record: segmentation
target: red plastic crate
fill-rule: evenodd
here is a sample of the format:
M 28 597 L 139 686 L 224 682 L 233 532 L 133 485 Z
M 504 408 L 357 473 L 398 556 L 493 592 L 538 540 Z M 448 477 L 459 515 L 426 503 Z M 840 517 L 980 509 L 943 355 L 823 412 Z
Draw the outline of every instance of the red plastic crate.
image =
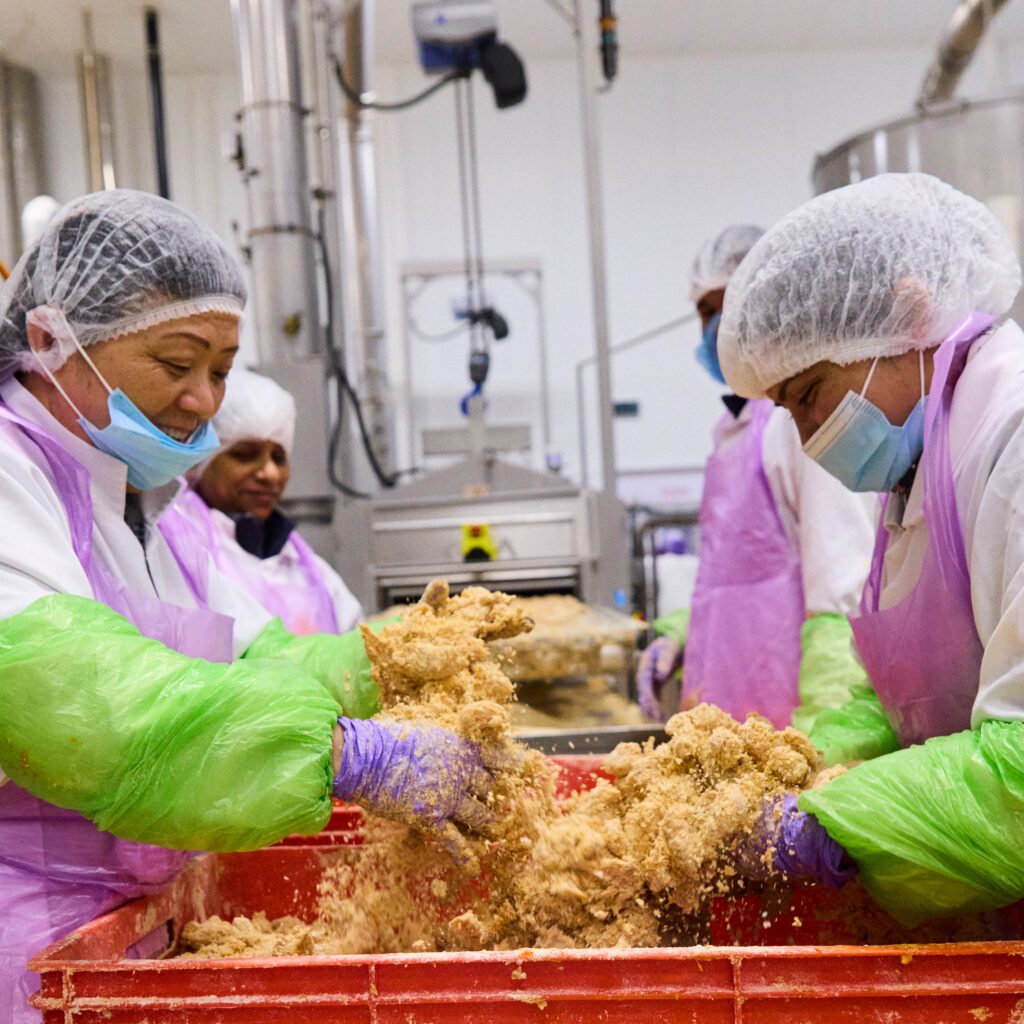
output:
M 224 917 L 264 910 L 272 917 L 290 914 L 309 919 L 315 914 L 316 885 L 325 866 L 339 859 L 359 859 L 359 849 L 343 842 L 314 846 L 283 846 L 247 854 L 206 855 L 192 862 L 167 892 L 133 902 L 87 925 L 33 959 L 30 966 L 42 975 L 42 988 L 35 1000 L 47 1024 L 276 1024 L 299 1022 L 314 1024 L 447 1024 L 451 1022 L 664 1022 L 674 1024 L 1014 1024 L 1024 1024 L 1024 943 L 976 943 L 887 946 L 714 946 L 642 950 L 523 950 L 508 952 L 246 959 L 212 961 L 128 960 L 125 953 L 147 938 L 173 944 L 185 923 L 216 913 Z M 828 906 L 829 893 L 809 888 L 795 893 L 793 904 L 766 923 L 763 904 L 754 897 L 715 905 L 711 926 L 725 928 L 729 940 L 787 942 L 810 935 L 816 909 Z M 564 786 L 584 785 L 592 761 L 570 765 L 563 773 Z M 791 927 L 795 909 L 808 919 L 800 930 Z

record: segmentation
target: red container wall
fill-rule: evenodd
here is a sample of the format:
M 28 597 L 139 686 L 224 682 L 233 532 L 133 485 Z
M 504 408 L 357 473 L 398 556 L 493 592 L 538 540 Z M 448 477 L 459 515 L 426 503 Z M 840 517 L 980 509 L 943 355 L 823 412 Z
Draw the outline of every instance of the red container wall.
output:
M 172 943 L 186 922 L 215 914 L 227 917 L 264 910 L 271 916 L 291 914 L 309 919 L 315 914 L 316 885 L 325 866 L 339 859 L 359 859 L 359 848 L 333 839 L 313 846 L 287 845 L 248 854 L 205 856 L 194 861 L 167 892 L 134 902 L 86 926 L 42 953 L 32 964 L 43 979 L 37 1002 L 47 1024 L 339 1024 L 424 1024 L 516 1022 L 662 1022 L 678 1024 L 1024 1024 L 1024 942 L 881 946 L 791 944 L 814 942 L 825 921 L 833 930 L 843 923 L 833 895 L 818 889 L 797 889 L 787 899 L 749 897 L 715 905 L 711 922 L 714 941 L 781 942 L 790 945 L 636 950 L 524 950 L 504 952 L 202 961 L 124 959 L 127 951 L 148 935 Z M 563 772 L 563 785 L 585 785 L 593 759 Z M 339 809 L 334 820 L 339 836 L 352 826 L 351 809 Z

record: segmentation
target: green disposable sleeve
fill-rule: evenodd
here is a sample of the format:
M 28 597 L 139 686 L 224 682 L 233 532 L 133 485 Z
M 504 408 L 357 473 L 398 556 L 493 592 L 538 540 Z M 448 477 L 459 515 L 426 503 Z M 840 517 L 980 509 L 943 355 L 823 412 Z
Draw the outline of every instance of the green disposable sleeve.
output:
M 653 631 L 659 636 L 665 636 L 674 641 L 681 647 L 685 647 L 686 645 L 691 613 L 689 609 L 681 609 L 655 619 L 652 624 Z
M 118 837 L 179 849 L 244 850 L 268 845 L 289 834 L 321 831 L 331 812 L 331 742 L 339 704 L 311 674 L 281 661 L 217 663 L 185 657 L 150 639 L 105 605 L 76 596 L 54 595 L 39 599 L 19 614 L 0 621 L 0 768 L 11 780 L 42 799 L 79 812 Z
M 853 685 L 849 701 L 839 708 L 823 710 L 817 715 L 809 732 L 811 740 L 829 765 L 844 764 L 869 760 L 899 750 L 901 745 L 877 696 L 868 686 Z
M 867 680 L 865 672 L 853 653 L 851 628 L 845 616 L 833 613 L 822 613 L 814 616 L 805 621 L 801 629 L 801 663 L 799 677 L 800 706 L 793 712 L 792 725 L 805 732 L 810 732 L 819 714 L 826 709 L 837 708 L 849 701 L 853 686 L 864 686 Z
M 960 915 L 1011 905 L 1024 895 L 1024 722 L 990 722 L 972 730 L 934 739 L 857 766 L 820 789 L 806 791 L 799 798 L 799 809 L 812 813 L 857 862 L 860 880 L 882 906 L 904 923 L 914 924 L 931 917 Z
M 323 634 L 297 636 L 289 632 L 279 619 L 274 619 L 260 633 L 242 656 L 245 661 L 276 660 L 294 663 L 318 680 L 335 698 L 348 718 L 369 718 L 380 710 L 379 691 L 372 677 L 371 666 L 359 628 L 341 635 Z M 377 633 L 396 620 L 390 619 L 367 624 Z

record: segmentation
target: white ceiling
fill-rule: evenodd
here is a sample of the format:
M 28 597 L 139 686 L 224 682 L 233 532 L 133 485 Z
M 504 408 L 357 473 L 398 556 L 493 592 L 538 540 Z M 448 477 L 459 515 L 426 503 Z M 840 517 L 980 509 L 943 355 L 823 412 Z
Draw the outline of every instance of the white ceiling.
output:
M 631 55 L 705 54 L 834 48 L 935 45 L 955 4 L 954 0 L 618 0 L 622 68 L 626 69 Z M 82 46 L 81 3 L 77 0 L 0 0 L 0 55 L 48 74 L 72 71 L 74 52 Z M 232 67 L 234 56 L 229 0 L 164 0 L 157 4 L 162 16 L 165 65 L 170 73 L 225 70 Z M 552 5 L 569 0 L 497 0 L 502 34 L 526 59 L 571 55 L 572 43 L 567 27 Z M 142 65 L 142 0 L 90 0 L 97 48 L 122 64 Z M 415 60 L 408 15 L 409 0 L 377 0 L 380 59 L 390 63 Z M 996 19 L 990 38 L 1000 40 L 1024 40 L 1024 2 L 1011 3 Z

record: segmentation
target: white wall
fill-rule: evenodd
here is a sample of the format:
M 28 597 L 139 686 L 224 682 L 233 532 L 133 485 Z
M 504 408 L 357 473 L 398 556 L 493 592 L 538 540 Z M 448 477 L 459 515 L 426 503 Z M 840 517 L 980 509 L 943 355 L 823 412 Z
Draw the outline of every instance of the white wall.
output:
M 771 222 L 807 197 L 813 156 L 856 130 L 907 112 L 931 53 L 929 49 L 881 49 L 667 59 L 623 55 L 620 81 L 600 100 L 612 337 L 619 341 L 688 311 L 687 269 L 701 240 L 732 220 Z M 522 107 L 496 112 L 482 82 L 477 85 L 485 250 L 493 258 L 537 258 L 545 274 L 555 443 L 572 475 L 579 473 L 573 367 L 593 349 L 590 288 L 575 66 L 568 61 L 529 61 L 530 97 Z M 453 106 L 451 94 L 438 96 L 414 111 L 378 117 L 380 179 L 391 331 L 391 367 L 397 392 L 402 388 L 399 269 L 408 260 L 458 259 L 461 253 Z M 694 326 L 615 360 L 615 398 L 639 400 L 643 415 L 617 425 L 618 461 L 623 470 L 702 465 L 719 405 L 716 390 L 692 358 L 698 334 Z M 230 243 L 233 221 L 244 220 L 244 197 L 237 172 L 222 156 L 222 135 L 232 130 L 237 98 L 233 73 L 167 79 L 172 196 L 209 221 Z M 43 82 L 51 188 L 61 199 L 85 188 L 77 86 L 71 76 Z M 151 140 L 144 80 L 136 74 L 115 78 L 121 182 L 152 188 Z M 492 387 L 530 399 L 532 348 L 511 338 L 496 350 Z M 465 342 L 442 348 L 417 384 L 428 392 L 465 390 Z M 978 63 L 964 94 L 979 96 L 998 89 L 1013 72 L 1016 62 L 999 53 Z M 379 92 L 385 98 L 407 95 L 424 82 L 416 67 L 382 68 Z
M 841 52 L 646 59 L 623 55 L 620 80 L 600 101 L 612 342 L 632 336 L 689 311 L 686 271 L 700 241 L 734 220 L 769 223 L 809 196 L 813 157 L 852 132 L 907 111 L 931 52 L 926 49 L 882 49 Z M 532 256 L 541 259 L 546 279 L 556 446 L 564 452 L 570 473 L 578 473 L 573 374 L 574 364 L 593 350 L 590 289 L 575 67 L 567 61 L 529 64 L 530 95 L 523 107 L 497 113 L 480 84 L 478 94 L 485 251 L 494 257 Z M 617 422 L 617 458 L 621 469 L 701 466 L 709 450 L 711 427 L 721 408 L 715 388 L 692 358 L 698 328 L 694 325 L 615 359 L 614 398 L 640 400 L 641 418 Z M 452 99 L 440 96 L 414 111 L 390 118 L 379 140 L 390 187 L 382 191 L 392 277 L 403 259 L 457 258 L 460 247 Z M 408 94 L 422 81 L 415 68 L 392 68 L 380 91 L 390 96 Z M 432 387 L 446 374 L 463 374 L 461 350 L 455 363 L 440 361 Z M 596 431 L 590 438 L 593 472 L 597 476 Z

